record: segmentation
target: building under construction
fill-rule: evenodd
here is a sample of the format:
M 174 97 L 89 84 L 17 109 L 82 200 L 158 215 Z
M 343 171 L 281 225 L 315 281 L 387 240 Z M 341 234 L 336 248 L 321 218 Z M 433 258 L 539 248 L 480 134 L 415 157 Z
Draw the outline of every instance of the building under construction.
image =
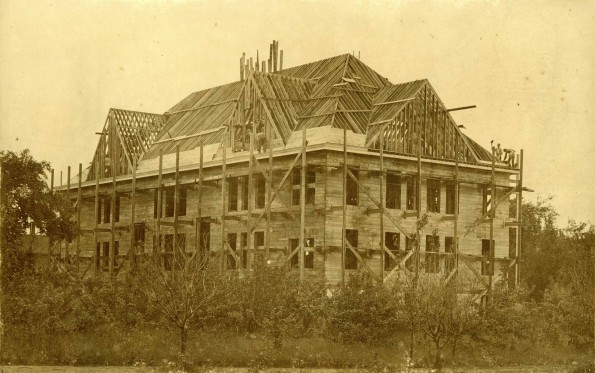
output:
M 324 277 L 330 286 L 343 282 L 354 270 L 366 270 L 381 283 L 397 274 L 431 273 L 447 277 L 468 276 L 483 285 L 478 297 L 487 293 L 498 277 L 518 282 L 520 204 L 522 189 L 522 154 L 507 153 L 507 160 L 494 150 L 487 150 L 462 133 L 449 112 L 462 108 L 446 108 L 428 80 L 393 84 L 350 53 L 285 69 L 277 42 L 272 43 L 267 61 L 240 58 L 240 81 L 192 93 L 161 115 L 115 109 L 109 111 L 90 167 L 80 170 L 61 190 L 67 190 L 76 205 L 80 234 L 74 242 L 50 249 L 51 257 L 68 247 L 68 254 L 82 263 L 81 272 L 118 274 L 134 256 L 154 251 L 163 254 L 165 267 L 171 267 L 171 258 L 176 252 L 207 251 L 222 258 L 220 262 L 225 270 L 248 271 L 256 260 L 263 259 L 271 265 L 285 265 L 302 278 Z

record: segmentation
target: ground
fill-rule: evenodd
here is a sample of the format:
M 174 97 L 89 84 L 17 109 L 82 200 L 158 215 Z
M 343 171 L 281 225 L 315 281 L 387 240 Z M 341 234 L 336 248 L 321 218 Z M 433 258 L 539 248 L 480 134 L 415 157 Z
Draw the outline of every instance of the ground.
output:
M 0 373 L 103 373 L 113 372 L 124 373 L 136 373 L 167 372 L 167 370 L 154 368 L 120 367 L 111 366 L 101 367 L 81 367 L 59 366 L 1 366 Z M 448 373 L 461 373 L 465 372 L 474 373 L 487 373 L 491 372 L 504 373 L 566 373 L 572 371 L 572 367 L 566 366 L 525 366 L 523 367 L 508 367 L 490 368 L 472 369 L 468 368 L 450 369 L 445 369 L 441 372 Z M 264 370 L 263 373 L 285 373 L 296 372 L 305 373 L 309 372 L 316 373 L 347 373 L 370 372 L 369 370 L 345 369 L 315 369 L 271 368 L 273 369 Z M 207 373 L 247 373 L 252 371 L 247 368 L 210 368 L 203 371 Z M 421 373 L 432 372 L 429 369 L 411 369 L 409 373 Z

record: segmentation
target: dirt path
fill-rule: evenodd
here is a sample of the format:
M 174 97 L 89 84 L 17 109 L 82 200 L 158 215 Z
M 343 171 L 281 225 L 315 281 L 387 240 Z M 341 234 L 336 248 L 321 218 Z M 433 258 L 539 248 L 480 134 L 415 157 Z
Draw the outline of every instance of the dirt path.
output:
M 131 367 L 97 366 L 90 367 L 50 366 L 0 366 L 0 373 L 109 373 L 139 373 L 166 372 L 166 369 L 161 369 L 148 367 L 142 368 Z M 571 371 L 571 368 L 567 366 L 548 367 L 544 366 L 527 366 L 525 367 L 509 367 L 487 368 L 457 368 L 453 369 L 449 368 L 441 370 L 444 373 L 489 373 L 493 372 L 498 373 L 566 373 Z M 293 372 L 306 373 L 357 373 L 372 372 L 368 370 L 348 369 L 308 369 L 275 368 L 264 371 L 263 373 L 289 373 Z M 250 369 L 244 368 L 212 368 L 204 370 L 205 373 L 248 373 Z M 433 372 L 429 369 L 414 369 L 409 371 L 411 373 L 422 373 Z

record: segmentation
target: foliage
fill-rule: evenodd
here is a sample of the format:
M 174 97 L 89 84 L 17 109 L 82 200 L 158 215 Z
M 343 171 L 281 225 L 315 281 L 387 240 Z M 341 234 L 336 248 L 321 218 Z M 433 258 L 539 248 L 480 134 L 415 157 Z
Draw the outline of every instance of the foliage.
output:
M 324 283 L 314 280 L 306 281 L 302 283 L 285 268 L 281 266 L 269 265 L 261 258 L 257 258 L 252 271 L 246 273 L 244 278 L 240 279 L 237 284 L 235 309 L 229 315 L 231 320 L 236 322 L 241 330 L 250 333 L 261 332 L 273 339 L 273 344 L 277 349 L 281 347 L 284 339 L 289 336 L 297 337 L 302 336 L 313 329 L 324 307 L 325 293 Z
M 9 151 L 0 151 L 1 174 L 2 182 L 0 188 L 0 210 L 2 221 L 1 229 L 2 251 L 2 282 L 3 288 L 11 287 L 11 281 L 18 281 L 17 277 L 26 270 L 30 270 L 29 258 L 21 249 L 21 239 L 32 221 L 39 231 L 49 237 L 51 242 L 63 239 L 71 240 L 76 232 L 76 225 L 72 219 L 74 211 L 73 206 L 63 194 L 51 192 L 46 182 L 46 172 L 50 171 L 50 163 L 43 161 L 39 162 L 33 159 L 28 149 L 23 151 L 19 154 Z
M 406 279 L 404 289 L 397 289 L 396 298 L 399 305 L 399 313 L 410 330 L 421 333 L 433 343 L 434 349 L 434 368 L 440 368 L 443 348 L 449 343 L 454 343 L 464 335 L 474 332 L 480 325 L 478 310 L 475 303 L 469 295 L 459 295 L 460 291 L 459 285 L 455 282 L 445 283 L 442 276 L 422 276 L 416 280 L 412 278 Z
M 228 276 L 218 269 L 211 257 L 194 252 L 190 254 L 179 252 L 172 255 L 173 265 L 169 271 L 164 268 L 164 256 L 159 254 L 149 254 L 139 261 L 136 268 L 130 272 L 129 282 L 131 281 L 135 290 L 142 294 L 150 306 L 162 314 L 166 320 L 178 328 L 180 333 L 180 351 L 182 355 L 186 354 L 187 341 L 189 328 L 203 326 L 228 304 L 230 294 Z
M 557 215 L 551 203 L 552 197 L 545 199 L 538 198 L 537 203 L 524 202 L 522 213 L 523 224 L 522 229 L 522 238 L 523 246 L 522 250 L 521 273 L 523 279 L 531 290 L 531 296 L 538 300 L 542 299 L 546 289 L 554 279 L 556 275 L 560 271 L 564 252 L 561 248 L 561 236 L 559 231 L 555 226 L 555 219 Z
M 350 275 L 345 285 L 334 292 L 328 303 L 327 316 L 330 331 L 329 335 L 341 341 L 349 343 L 358 342 L 378 342 L 390 339 L 395 334 L 399 327 L 394 304 L 386 287 L 377 284 L 367 271 L 358 271 Z
M 526 352 L 541 341 L 542 320 L 537 303 L 529 298 L 527 289 L 523 287 L 515 289 L 507 289 L 503 283 L 498 283 L 494 290 L 489 304 L 482 312 L 484 322 L 480 333 L 475 334 L 478 339 L 498 350 L 507 351 L 514 349 Z

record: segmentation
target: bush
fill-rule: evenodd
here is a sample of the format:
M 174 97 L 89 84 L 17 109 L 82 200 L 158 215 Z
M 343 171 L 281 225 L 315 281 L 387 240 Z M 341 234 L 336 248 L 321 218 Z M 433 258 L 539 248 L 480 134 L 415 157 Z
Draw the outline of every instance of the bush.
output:
M 388 290 L 383 286 L 376 284 L 375 280 L 366 272 L 360 271 L 350 275 L 345 285 L 334 292 L 328 302 L 327 308 L 328 332 L 327 334 L 330 338 L 344 342 L 379 342 L 391 340 L 399 329 L 400 325 L 396 317 L 395 305 Z

